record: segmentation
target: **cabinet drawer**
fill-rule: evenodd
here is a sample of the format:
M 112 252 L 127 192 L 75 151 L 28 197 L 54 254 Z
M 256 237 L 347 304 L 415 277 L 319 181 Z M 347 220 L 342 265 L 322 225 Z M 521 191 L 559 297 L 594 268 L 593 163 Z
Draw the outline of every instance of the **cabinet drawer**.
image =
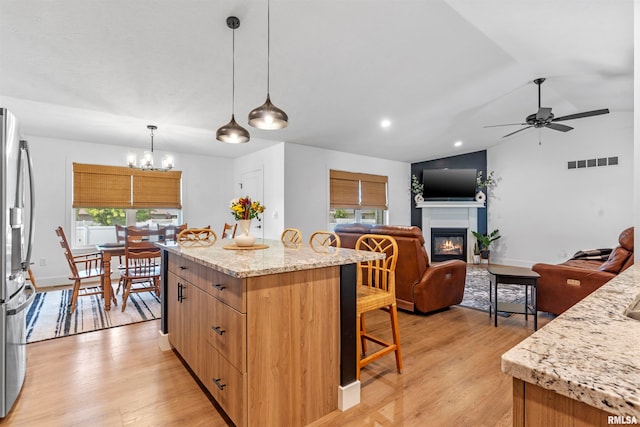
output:
M 207 339 L 210 345 L 213 347 L 234 366 L 241 372 L 246 372 L 246 359 L 245 355 L 246 343 L 246 315 L 237 311 L 218 300 L 209 296 L 210 304 L 207 304 L 206 313 L 208 335 Z
M 187 259 L 170 254 L 168 263 L 169 271 L 190 282 L 204 291 L 241 312 L 246 312 L 243 293 L 243 279 L 233 277 Z
M 193 279 L 197 276 L 198 272 L 197 264 L 194 262 L 184 258 L 175 255 L 170 253 L 168 258 L 168 271 L 185 280 L 193 283 Z
M 208 346 L 207 374 L 206 378 L 202 379 L 204 384 L 216 400 L 235 424 L 238 426 L 245 425 L 245 410 L 246 406 L 245 395 L 245 376 L 237 370 L 223 357 L 212 347 Z
M 205 274 L 200 275 L 195 283 L 200 288 L 214 297 L 242 313 L 246 313 L 243 290 L 244 279 L 236 278 L 214 270 L 206 269 Z

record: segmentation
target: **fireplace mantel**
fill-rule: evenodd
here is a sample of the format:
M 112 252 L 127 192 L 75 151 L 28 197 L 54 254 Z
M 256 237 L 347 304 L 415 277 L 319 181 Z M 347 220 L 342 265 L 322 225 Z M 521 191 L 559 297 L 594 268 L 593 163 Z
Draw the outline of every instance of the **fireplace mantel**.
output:
M 472 232 L 478 230 L 478 216 L 477 209 L 485 207 L 485 201 L 423 201 L 425 202 L 416 203 L 416 207 L 422 209 L 422 230 L 425 243 L 425 247 L 431 259 L 431 228 L 466 228 L 467 232 L 467 262 L 471 262 L 473 253 L 473 246 L 474 238 Z
M 423 201 L 425 202 L 416 203 L 416 208 L 485 208 L 485 202 L 471 201 Z

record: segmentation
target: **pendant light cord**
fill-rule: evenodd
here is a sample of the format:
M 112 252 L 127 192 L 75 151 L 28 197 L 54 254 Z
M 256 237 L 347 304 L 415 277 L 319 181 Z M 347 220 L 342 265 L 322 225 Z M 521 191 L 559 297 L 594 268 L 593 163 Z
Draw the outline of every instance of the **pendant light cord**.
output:
M 232 32 L 232 117 L 233 117 L 235 109 L 235 27 Z
M 267 13 L 268 17 L 268 36 L 267 38 L 268 42 L 268 46 L 267 50 L 268 54 L 267 65 L 268 65 L 267 70 L 267 94 L 269 97 L 270 85 L 270 0 L 268 0 L 268 9 Z
M 153 129 L 150 129 L 151 133 L 151 153 L 153 156 L 154 148 L 153 149 L 154 143 L 153 145 L 154 136 Z

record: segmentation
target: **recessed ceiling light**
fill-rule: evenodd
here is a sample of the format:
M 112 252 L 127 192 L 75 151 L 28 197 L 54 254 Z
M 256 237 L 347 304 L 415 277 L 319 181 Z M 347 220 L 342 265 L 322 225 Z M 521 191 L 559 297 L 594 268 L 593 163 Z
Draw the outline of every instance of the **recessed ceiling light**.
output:
M 459 147 L 462 146 L 463 142 L 462 144 L 462 141 L 456 141 L 454 144 L 455 147 Z
M 380 127 L 386 128 L 390 127 L 391 123 L 391 121 L 387 119 L 383 119 L 380 124 L 382 126 Z

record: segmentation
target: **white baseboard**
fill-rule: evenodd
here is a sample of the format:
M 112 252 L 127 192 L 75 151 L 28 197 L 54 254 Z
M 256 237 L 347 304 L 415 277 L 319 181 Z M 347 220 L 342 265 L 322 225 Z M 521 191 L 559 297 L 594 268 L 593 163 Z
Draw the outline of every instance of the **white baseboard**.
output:
M 163 332 L 159 330 L 158 333 L 159 333 L 158 344 L 161 351 L 169 351 L 173 348 L 172 347 L 169 341 L 168 334 L 164 334 Z
M 360 403 L 360 391 L 361 385 L 360 381 L 356 381 L 352 383 L 345 386 L 339 386 L 338 395 L 338 406 L 339 410 L 344 411 Z

